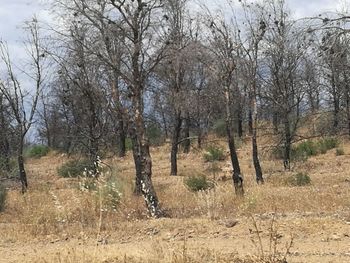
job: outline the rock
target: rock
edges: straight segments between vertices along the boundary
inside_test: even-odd
[[[330,240],[335,241],[341,241],[341,237],[339,235],[335,234],[333,234],[330,238]]]
[[[231,228],[237,225],[238,224],[238,220],[228,220],[224,222],[225,227],[230,228]]]

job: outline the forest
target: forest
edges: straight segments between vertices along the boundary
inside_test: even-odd
[[[349,262],[350,187],[350,140],[350,47],[349,32],[350,14],[347,9],[318,13],[308,17],[296,18],[286,0],[246,1],[145,0],[51,0],[50,7],[52,22],[46,23],[35,16],[23,24],[23,49],[27,55],[24,61],[18,61],[4,38],[0,43],[0,235],[4,237],[0,244],[0,253],[6,262],[241,262]],[[17,252],[14,257],[7,249],[12,246]],[[201,235],[209,242],[201,246]],[[46,243],[43,253],[35,252]]]

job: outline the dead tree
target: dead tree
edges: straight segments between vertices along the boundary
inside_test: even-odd
[[[19,80],[14,69],[14,65],[11,59],[10,53],[7,45],[3,42],[0,43],[0,57],[7,71],[7,80],[0,82],[0,92],[9,105],[11,110],[11,114],[15,121],[14,128],[17,139],[17,159],[20,179],[23,193],[27,190],[28,185],[27,176],[25,169],[23,153],[24,147],[24,141],[27,134],[32,125],[37,108],[38,101],[45,77],[44,73],[45,67],[46,55],[43,49],[39,33],[40,33],[40,28],[37,19],[33,17],[33,20],[27,23],[28,38],[25,47],[30,58],[30,71],[26,72],[26,73],[34,83],[32,99],[28,99],[30,93],[26,92],[22,84]],[[28,112],[28,104],[30,106]]]

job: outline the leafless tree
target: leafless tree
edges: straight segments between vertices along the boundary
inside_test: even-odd
[[[15,66],[11,58],[7,44],[4,42],[0,42],[0,57],[7,72],[7,79],[1,81],[0,86],[0,92],[9,105],[11,110],[11,114],[14,119],[14,128],[17,139],[17,157],[19,172],[19,176],[22,187],[22,192],[26,191],[28,186],[27,175],[25,170],[23,152],[25,138],[34,121],[34,118],[37,108],[39,97],[44,84],[45,76],[44,72],[46,64],[46,55],[42,46],[40,35],[40,26],[35,16],[34,19],[26,24],[26,29],[28,33],[28,38],[25,44],[26,51],[27,51],[30,58],[29,64],[30,68],[26,75],[32,80],[33,86],[30,90],[26,91],[22,84],[19,80],[16,73]]]

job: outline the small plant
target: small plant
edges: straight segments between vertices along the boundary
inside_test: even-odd
[[[90,161],[91,160],[85,159],[81,159],[83,160],[72,160],[64,164],[60,167],[58,169],[58,175],[62,177],[68,178],[69,177],[74,177],[83,176],[84,172],[93,170],[94,167],[93,166]]]
[[[213,130],[215,134],[219,137],[225,137],[227,133],[226,128],[226,124],[225,120],[221,119],[217,121],[216,122],[213,127]]]
[[[118,181],[115,177],[111,177],[107,178],[104,173],[101,173],[99,180],[92,178],[87,177],[83,177],[79,183],[79,189],[84,192],[91,192],[95,193],[96,201],[99,201],[102,209],[105,211],[113,210],[114,211],[117,209],[121,199],[122,193],[121,195],[120,185]]]
[[[28,157],[33,158],[40,158],[47,155],[49,152],[49,148],[47,146],[43,145],[35,145],[28,150],[27,155]]]
[[[319,153],[324,154],[329,150],[332,149],[336,148],[339,144],[339,141],[335,138],[327,137],[329,138],[325,138],[319,141],[318,140],[318,145]]]
[[[336,151],[336,156],[341,156],[345,154],[344,149],[342,148],[337,148]]]
[[[5,187],[1,185],[0,186],[0,212],[2,212],[4,210],[6,201],[7,193],[7,191]]]
[[[311,178],[305,173],[299,173],[289,176],[286,181],[288,185],[295,186],[301,186],[310,185],[311,183]]]
[[[220,148],[218,148],[214,146],[211,146],[207,148],[207,152],[203,155],[204,159],[206,162],[221,161],[225,160],[225,158],[224,151]]]
[[[214,186],[213,182],[207,180],[206,176],[204,175],[201,175],[197,176],[191,176],[185,179],[184,183],[191,191],[196,192],[213,188]]]
[[[131,138],[126,138],[125,142],[125,146],[127,151],[131,151],[132,149],[132,142]]]

